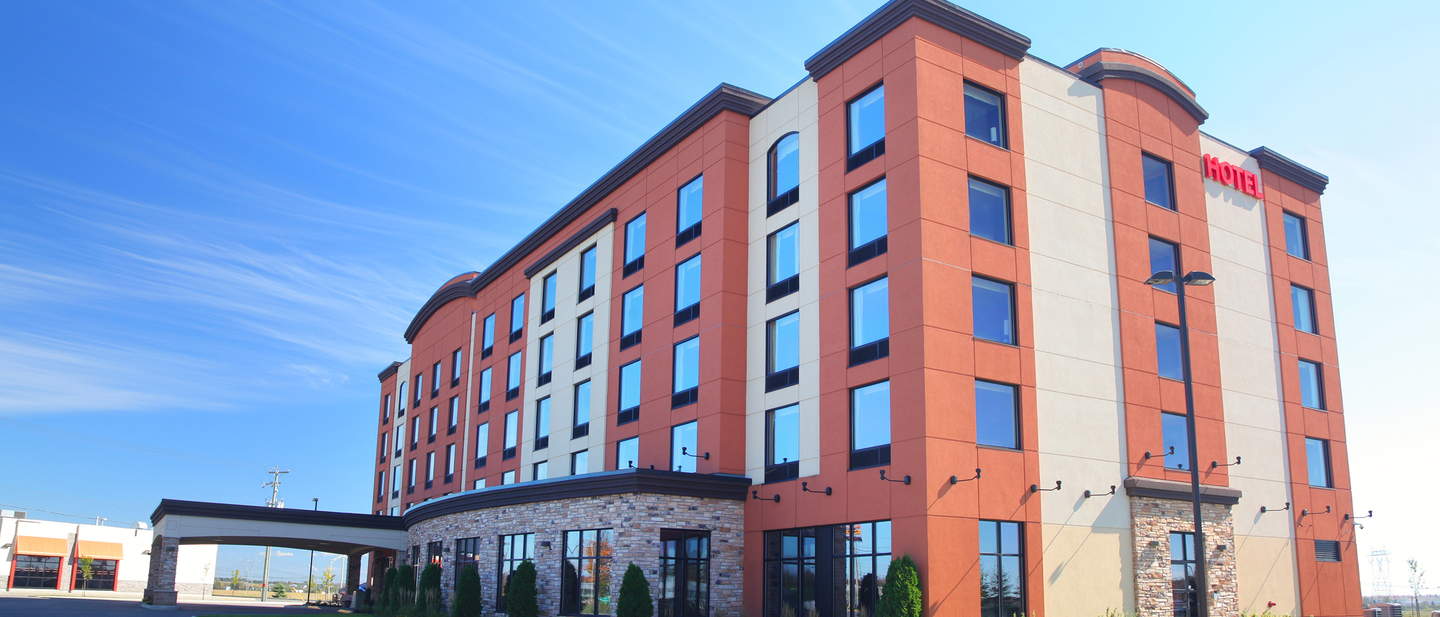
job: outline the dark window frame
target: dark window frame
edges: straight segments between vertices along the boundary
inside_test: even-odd
[[[1327,411],[1324,363],[1301,358],[1297,358],[1297,381],[1300,383],[1302,390],[1299,402],[1303,408],[1314,409],[1322,411]],[[1305,365],[1310,365],[1315,367],[1315,390],[1318,406],[1310,406],[1305,404],[1305,399],[1303,389],[1304,381],[1298,379],[1301,374],[1300,370]]]
[[[1305,333],[1319,335],[1318,318],[1316,304],[1316,294],[1314,289],[1293,283],[1291,283],[1292,293],[1292,324],[1295,330]],[[1304,292],[1308,314],[1310,329],[1303,329],[1299,327],[1297,316],[1293,314],[1294,308],[1294,294],[1297,289]]]
[[[776,371],[774,367],[776,354],[776,330],[780,320],[796,314],[798,320],[799,308],[766,321],[765,331],[766,335],[766,369],[765,392],[770,392],[797,385],[799,381],[799,337],[797,332],[796,348],[797,365]]]
[[[972,313],[972,330],[974,339],[1007,346],[1017,347],[1021,344],[1018,325],[1018,310],[1017,283],[979,274],[972,274],[972,295],[971,299]],[[974,322],[975,317],[974,304],[974,279],[978,279],[1001,285],[1007,288],[1009,301],[1008,334],[1012,340],[1008,342],[981,336]]]
[[[699,378],[699,335],[697,334],[675,343],[672,347],[672,410],[698,402]],[[681,391],[677,391],[679,376],[676,367],[680,358],[680,347],[692,341],[696,344],[696,363],[695,370],[696,385]]]
[[[590,273],[592,279],[598,280],[598,244],[594,244],[581,251],[579,259],[580,265],[579,282],[580,288],[578,292],[577,300],[577,304],[593,297],[595,290],[595,281],[586,287],[585,283],[585,257],[587,254],[594,253],[593,261],[594,261],[593,272]]]
[[[682,266],[700,258],[701,281],[696,283],[702,287],[695,302],[685,307],[675,307],[673,325],[678,326],[698,318],[700,311],[700,306],[703,299],[703,261],[701,252],[697,252],[675,265],[675,288],[676,304],[678,304],[681,286],[680,285]]]
[[[513,343],[523,339],[526,318],[525,311],[525,294],[523,292],[511,300],[511,328],[509,341]],[[520,302],[520,319],[515,319],[515,305],[517,301]]]
[[[794,135],[797,143],[797,158],[799,153],[799,131],[791,131],[779,137],[772,145],[767,153],[767,217],[772,216],[799,202],[799,185],[797,168],[797,183],[795,187],[782,194],[777,194],[778,159],[777,155],[780,144],[788,138]]]
[[[572,439],[577,439],[589,435],[589,424],[592,416],[593,404],[587,404],[587,415],[584,422],[579,422],[578,412],[580,407],[581,393],[581,387],[588,384],[592,384],[592,380],[588,379],[574,385],[572,391]],[[591,385],[591,392],[593,397],[593,385]]]
[[[655,600],[657,617],[706,617],[710,614],[711,542],[709,530],[670,529],[662,528],[659,533],[660,543],[659,565],[660,569],[659,583]],[[695,555],[688,554],[689,540],[696,540],[697,550]],[[674,588],[667,586],[666,581],[674,582]],[[696,580],[689,580],[694,573]]]
[[[780,228],[766,236],[766,304],[790,295],[798,291],[800,287],[799,246],[799,219]],[[778,240],[779,234],[794,227],[796,236],[796,274],[778,281],[772,280],[775,267],[775,246]]]
[[[1185,350],[1181,348],[1180,341],[1183,334],[1177,325],[1157,320],[1155,320],[1155,327],[1156,355],[1157,360],[1156,373],[1160,378],[1180,381],[1184,381],[1184,364],[1185,360],[1184,356]],[[1176,338],[1176,358],[1178,362],[1177,368],[1181,371],[1178,376],[1172,376],[1164,374],[1161,369],[1162,365],[1162,361],[1160,355],[1160,339],[1159,332],[1162,327],[1172,329]]]
[[[458,386],[463,372],[463,346],[452,352],[452,377],[450,387],[453,388]]]
[[[965,127],[966,135],[984,143],[997,147],[1008,150],[1008,120],[1007,99],[1006,94],[969,80],[964,80],[964,86],[962,90],[962,101],[965,96],[964,88],[974,88],[995,96],[1000,99],[998,106],[998,134],[1000,143],[996,143],[985,138],[975,136],[970,132],[971,126],[967,108]]]
[[[638,420],[640,408],[644,400],[638,402],[635,406],[627,408],[623,407],[624,403],[625,377],[625,369],[630,366],[642,362],[641,358],[621,365],[617,370],[617,400],[619,408],[617,412],[617,426],[630,423]],[[637,378],[643,380],[643,363]],[[641,386],[637,384],[637,389]]]
[[[799,403],[797,402],[765,410],[765,448],[764,483],[782,482],[797,479],[799,475],[799,460],[785,460],[780,463],[774,463],[776,438],[775,429],[775,416],[776,412],[794,407],[798,424]],[[798,456],[798,442],[797,445],[797,458]]]
[[[493,354],[496,323],[496,313],[493,312],[482,321],[482,345],[481,360],[488,358]],[[488,345],[485,339],[487,329],[489,338]]]
[[[644,320],[644,284],[642,283],[622,293],[620,303],[620,328],[621,333],[620,350],[623,351],[643,342]],[[641,293],[641,297],[639,310],[640,314],[640,325],[635,331],[628,333],[624,332],[627,313],[626,308],[626,298],[637,290]]]
[[[853,367],[883,358],[887,358],[889,354],[889,316],[887,311],[887,337],[856,346],[855,341],[855,292],[881,280],[886,280],[887,287],[887,310],[889,306],[888,297],[888,273],[854,286],[847,289],[847,297],[849,318],[848,331],[849,343],[848,366]]]
[[[1169,535],[1171,576],[1171,601],[1175,617],[1195,617],[1198,613],[1198,604],[1194,575],[1196,563],[1195,533],[1185,531],[1171,531]],[[1173,571],[1178,566],[1185,570],[1184,589],[1177,589]],[[1175,544],[1177,540],[1181,544],[1180,559],[1175,559]],[[1174,606],[1182,601],[1187,605],[1183,607]]]
[[[601,604],[597,593],[590,612],[584,612],[580,589],[571,588],[577,583],[584,584],[579,579],[586,570],[587,562],[591,562],[591,572],[599,572],[603,562],[607,573],[606,578],[614,581],[614,528],[564,530],[561,535],[560,572],[560,596],[558,607],[558,615],[607,615],[616,608],[617,598],[611,596],[609,586],[605,585],[607,612],[601,612]],[[587,535],[594,539],[593,550],[586,554]],[[578,542],[580,546],[576,556],[571,557],[572,542]],[[601,543],[608,540],[611,550],[604,550]],[[595,583],[594,590],[598,592],[603,587]],[[573,579],[568,573],[574,571]]]
[[[882,383],[891,381],[887,378],[849,388],[849,431],[850,435],[849,452],[849,471],[890,465],[891,459],[891,448],[893,444],[893,430],[892,440],[886,444],[857,449],[855,444],[856,426],[855,414],[856,410],[855,399],[857,391]],[[893,415],[888,410],[886,415],[892,415],[890,419],[893,423]]]
[[[534,562],[534,533],[522,533],[518,534],[503,534],[498,537],[497,548],[497,574],[495,592],[495,612],[506,612],[507,586],[507,575],[513,575],[514,571],[522,563],[526,561]],[[520,550],[519,557],[515,556],[517,543]],[[508,558],[506,548],[510,549]]]
[[[676,211],[677,215],[676,222],[676,249],[701,235],[704,214],[703,205],[703,196],[704,192],[703,183],[703,172],[676,188]],[[681,208],[680,200],[682,193],[696,181],[702,182],[701,195],[700,220],[685,229],[679,229]]]
[[[974,175],[969,175],[967,179],[967,207],[970,218],[970,232],[972,236],[985,240],[1014,247],[1014,220],[1013,193],[1011,187]],[[1000,190],[1002,192],[1005,240],[998,240],[974,233],[975,210],[969,196],[971,183],[981,183]]]
[[[537,344],[537,352],[538,356],[537,361],[537,387],[549,384],[552,380],[555,361],[554,356],[554,342],[555,334],[552,332],[541,337]],[[544,370],[546,361],[549,362],[551,370]],[[549,341],[549,353],[546,352],[546,341]]]
[[[888,253],[888,186],[887,179],[884,175],[846,194],[847,260],[847,268],[856,266],[875,258]],[[885,204],[886,224],[885,233],[861,246],[854,247],[855,230],[854,225],[854,200],[856,195],[880,183],[886,183],[885,194]]]
[[[1307,486],[1313,488],[1335,489],[1333,467],[1333,456],[1331,446],[1331,440],[1312,437],[1305,437],[1306,447]],[[1311,442],[1319,443],[1322,458],[1321,463],[1324,473],[1323,484],[1316,484],[1313,475],[1310,447]]]
[[[577,370],[589,366],[593,359],[594,337],[594,312],[593,310],[582,315],[577,319],[576,356],[575,364],[574,368]],[[590,349],[586,350],[582,348],[582,340],[580,334],[587,318],[589,319],[590,327]]]
[[[642,212],[628,221],[624,224],[625,235],[621,248],[622,260],[625,260],[622,267],[622,280],[644,268],[645,263],[646,239],[642,236],[640,240],[641,254],[633,260],[629,260],[627,252],[631,231],[631,227],[637,220],[645,219],[646,234],[648,234],[648,220],[646,212]]]
[[[1312,252],[1310,246],[1308,228],[1308,220],[1306,217],[1287,210],[1282,209],[1282,233],[1286,241],[1286,254],[1307,261],[1311,261]],[[1289,251],[1289,242],[1288,225],[1284,224],[1291,218],[1298,222],[1299,237],[1300,245],[1303,255],[1298,255]]]
[[[1019,609],[1009,609],[1005,603],[1005,596],[1001,594],[994,595],[996,614],[1005,615],[1026,615],[1028,602],[1026,597],[1027,569],[1025,542],[1025,522],[987,519],[978,520],[980,526],[989,524],[994,525],[996,542],[993,552],[986,551],[987,547],[980,546],[978,551],[981,562],[981,577],[984,578],[984,562],[986,557],[993,558],[997,564],[999,577],[1002,582],[1006,574],[1004,566],[1005,558],[1018,558],[1019,566],[1014,587],[1018,592]],[[1018,537],[1015,544],[1019,553],[1007,553],[1004,549],[1005,543],[1003,535],[1007,528],[1012,529]],[[984,586],[982,582],[981,600],[981,614],[990,614],[985,607],[987,599],[984,595]]]
[[[1154,264],[1154,243],[1158,242],[1169,246],[1171,250],[1171,260],[1174,265],[1170,270],[1178,275],[1180,271],[1180,247],[1179,243],[1163,238],[1152,235],[1148,237],[1147,248],[1149,252],[1149,256],[1151,275],[1156,272]],[[1172,295],[1177,293],[1176,287],[1177,283],[1173,281],[1164,285],[1158,285],[1152,286],[1152,288]]]
[[[871,86],[859,94],[846,101],[844,112],[846,120],[845,146],[846,158],[846,172],[848,173],[885,154],[885,147],[886,135],[871,143],[860,147],[857,151],[851,152],[851,136],[856,128],[852,124],[851,106],[878,89],[883,89],[884,85],[883,80]],[[886,104],[882,92],[881,99],[882,133],[884,132]]]
[[[1016,451],[1023,450],[1024,446],[1023,417],[1022,410],[1023,402],[1022,398],[1023,392],[1021,385],[992,380],[975,378],[976,390],[975,394],[976,400],[975,407],[977,432],[976,439],[977,445],[983,447],[999,448]],[[1012,394],[1011,411],[1014,445],[1004,445],[982,442],[979,432],[981,410],[979,403],[979,386],[982,383],[1009,388]]]
[[[1172,211],[1178,211],[1176,200],[1174,165],[1172,161],[1160,157],[1156,155],[1142,150],[1141,173],[1142,182],[1142,197],[1146,203]],[[1166,177],[1169,205],[1160,204],[1149,200],[1149,195],[1143,193],[1147,192],[1144,186],[1144,162],[1147,158],[1163,165],[1166,171]]]
[[[559,303],[554,296],[558,294],[558,271],[553,271],[543,277],[541,283],[542,304],[541,309],[540,324],[544,324],[554,319],[555,315],[555,305]]]
[[[550,441],[549,429],[552,422],[552,410],[548,408],[554,405],[543,405],[551,400],[550,396],[540,398],[535,402],[536,416],[532,451],[536,451],[547,449]],[[542,411],[544,415],[543,422],[541,417]]]

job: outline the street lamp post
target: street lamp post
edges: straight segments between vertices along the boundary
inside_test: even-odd
[[[311,591],[313,587],[313,564],[314,550],[311,548],[308,576],[306,595],[306,605],[310,604],[311,598]],[[318,498],[312,498],[312,502],[314,503],[314,511],[318,511]]]
[[[1163,270],[1155,273],[1145,281],[1145,285],[1156,286],[1175,283],[1178,302],[1181,356],[1187,420],[1187,434],[1194,520],[1194,543],[1196,606],[1199,617],[1208,617],[1208,589],[1205,560],[1206,548],[1204,537],[1197,441],[1197,424],[1195,411],[1186,307],[1186,286],[1208,286],[1216,280],[1207,272],[1193,271],[1179,278],[1174,271]]]

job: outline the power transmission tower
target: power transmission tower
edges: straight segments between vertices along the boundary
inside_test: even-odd
[[[1389,575],[1390,557],[1388,551],[1383,547],[1371,551],[1369,558],[1370,565],[1372,572],[1372,594],[1381,597],[1386,602],[1391,602],[1392,590]]]
[[[271,482],[261,484],[262,488],[267,487],[273,488],[271,499],[265,502],[267,507],[276,508],[284,508],[283,500],[278,495],[278,489],[281,484],[280,475],[289,473],[288,470],[280,470],[276,466],[266,472],[271,474],[273,478]],[[271,547],[265,546],[265,558],[262,577],[261,602],[265,601],[268,590],[268,574],[270,562]]]

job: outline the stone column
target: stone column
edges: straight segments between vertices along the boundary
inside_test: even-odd
[[[361,559],[364,553],[355,553],[347,556],[346,580],[346,593],[353,594],[357,592],[361,579]]]
[[[156,536],[151,545],[149,572],[143,601],[154,606],[173,606],[177,604],[176,573],[179,539],[161,536]]]

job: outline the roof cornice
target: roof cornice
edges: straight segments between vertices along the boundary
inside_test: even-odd
[[[610,194],[716,116],[728,110],[751,118],[772,100],[768,97],[733,85],[722,83],[661,130],[499,258],[468,283],[457,283],[441,289],[417,312],[405,333],[406,343],[412,343],[424,323],[445,303],[460,297],[473,297],[495,280],[508,271]],[[453,292],[440,301],[449,288],[460,286],[466,287],[465,293]]]
[[[618,215],[618,209],[610,208],[600,215],[596,217],[560,244],[524,270],[524,274],[527,279],[532,277],[570,251],[574,249],[606,226],[614,222]]]
[[[918,18],[980,43],[1012,58],[1023,59],[1031,44],[1029,38],[965,9],[944,0],[893,0],[880,8],[808,59],[804,64],[813,79],[818,80],[911,18]]]
[[[378,379],[379,381],[383,382],[391,376],[394,376],[403,363],[396,361],[378,373]]]
[[[1296,162],[1266,147],[1262,146],[1249,152],[1257,161],[1262,170],[1272,172],[1280,176],[1295,182],[1305,188],[1314,191],[1318,194],[1322,194],[1328,185],[1328,176]]]
[[[1153,70],[1143,67],[1118,62],[1100,61],[1086,66],[1078,72],[1079,77],[1098,84],[1105,79],[1116,78],[1139,82],[1154,88],[1178,104],[1201,125],[1208,117],[1208,113],[1198,103],[1192,95],[1173,82]]]
[[[401,517],[368,514],[305,510],[301,507],[292,509],[167,499],[163,499],[150,516],[151,524],[157,524],[166,516],[190,516],[237,519],[241,520],[321,525],[396,530],[404,529]]]

